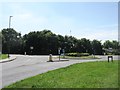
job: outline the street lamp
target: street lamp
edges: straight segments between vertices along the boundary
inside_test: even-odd
[[[9,28],[10,30],[11,22],[11,18],[14,16],[9,16]]]
[[[9,47],[10,43],[10,37],[8,41],[8,47],[9,45],[8,50],[8,58],[11,56],[9,55],[10,53],[10,45]],[[11,18],[14,16],[9,16],[9,28],[10,30],[11,22]]]

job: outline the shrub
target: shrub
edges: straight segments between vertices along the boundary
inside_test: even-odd
[[[69,56],[78,57],[85,56],[89,56],[89,53],[68,53],[65,55]]]
[[[77,53],[66,53],[67,56],[77,56]]]
[[[89,53],[80,53],[80,56],[89,56]]]

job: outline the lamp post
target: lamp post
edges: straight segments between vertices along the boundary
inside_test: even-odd
[[[8,41],[8,47],[9,45],[8,50],[8,58],[11,56],[9,55],[10,53],[10,45],[9,47],[10,43],[10,37]],[[11,18],[14,16],[9,16],[9,30],[11,26]]]
[[[11,18],[14,16],[9,16],[9,28],[10,30],[11,22]]]

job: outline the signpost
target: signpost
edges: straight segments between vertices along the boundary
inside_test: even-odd
[[[60,61],[60,57],[61,51],[60,53],[61,49],[59,46],[58,50],[59,58]]]
[[[112,62],[113,62],[113,58],[112,54],[113,50],[112,48],[109,48],[109,52],[111,52],[111,55],[108,56],[108,63],[109,61],[110,57]]]
[[[63,58],[65,58],[65,51],[66,50],[62,49],[63,54]]]

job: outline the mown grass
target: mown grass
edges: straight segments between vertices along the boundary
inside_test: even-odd
[[[97,62],[91,62],[75,64],[67,67],[51,71],[50,71],[46,73],[42,74],[29,78],[20,81],[6,87],[7,88],[117,88],[118,86],[118,61],[110,62],[109,63],[106,61],[101,61]]]
[[[8,55],[6,54],[0,54],[0,60],[8,58]]]

